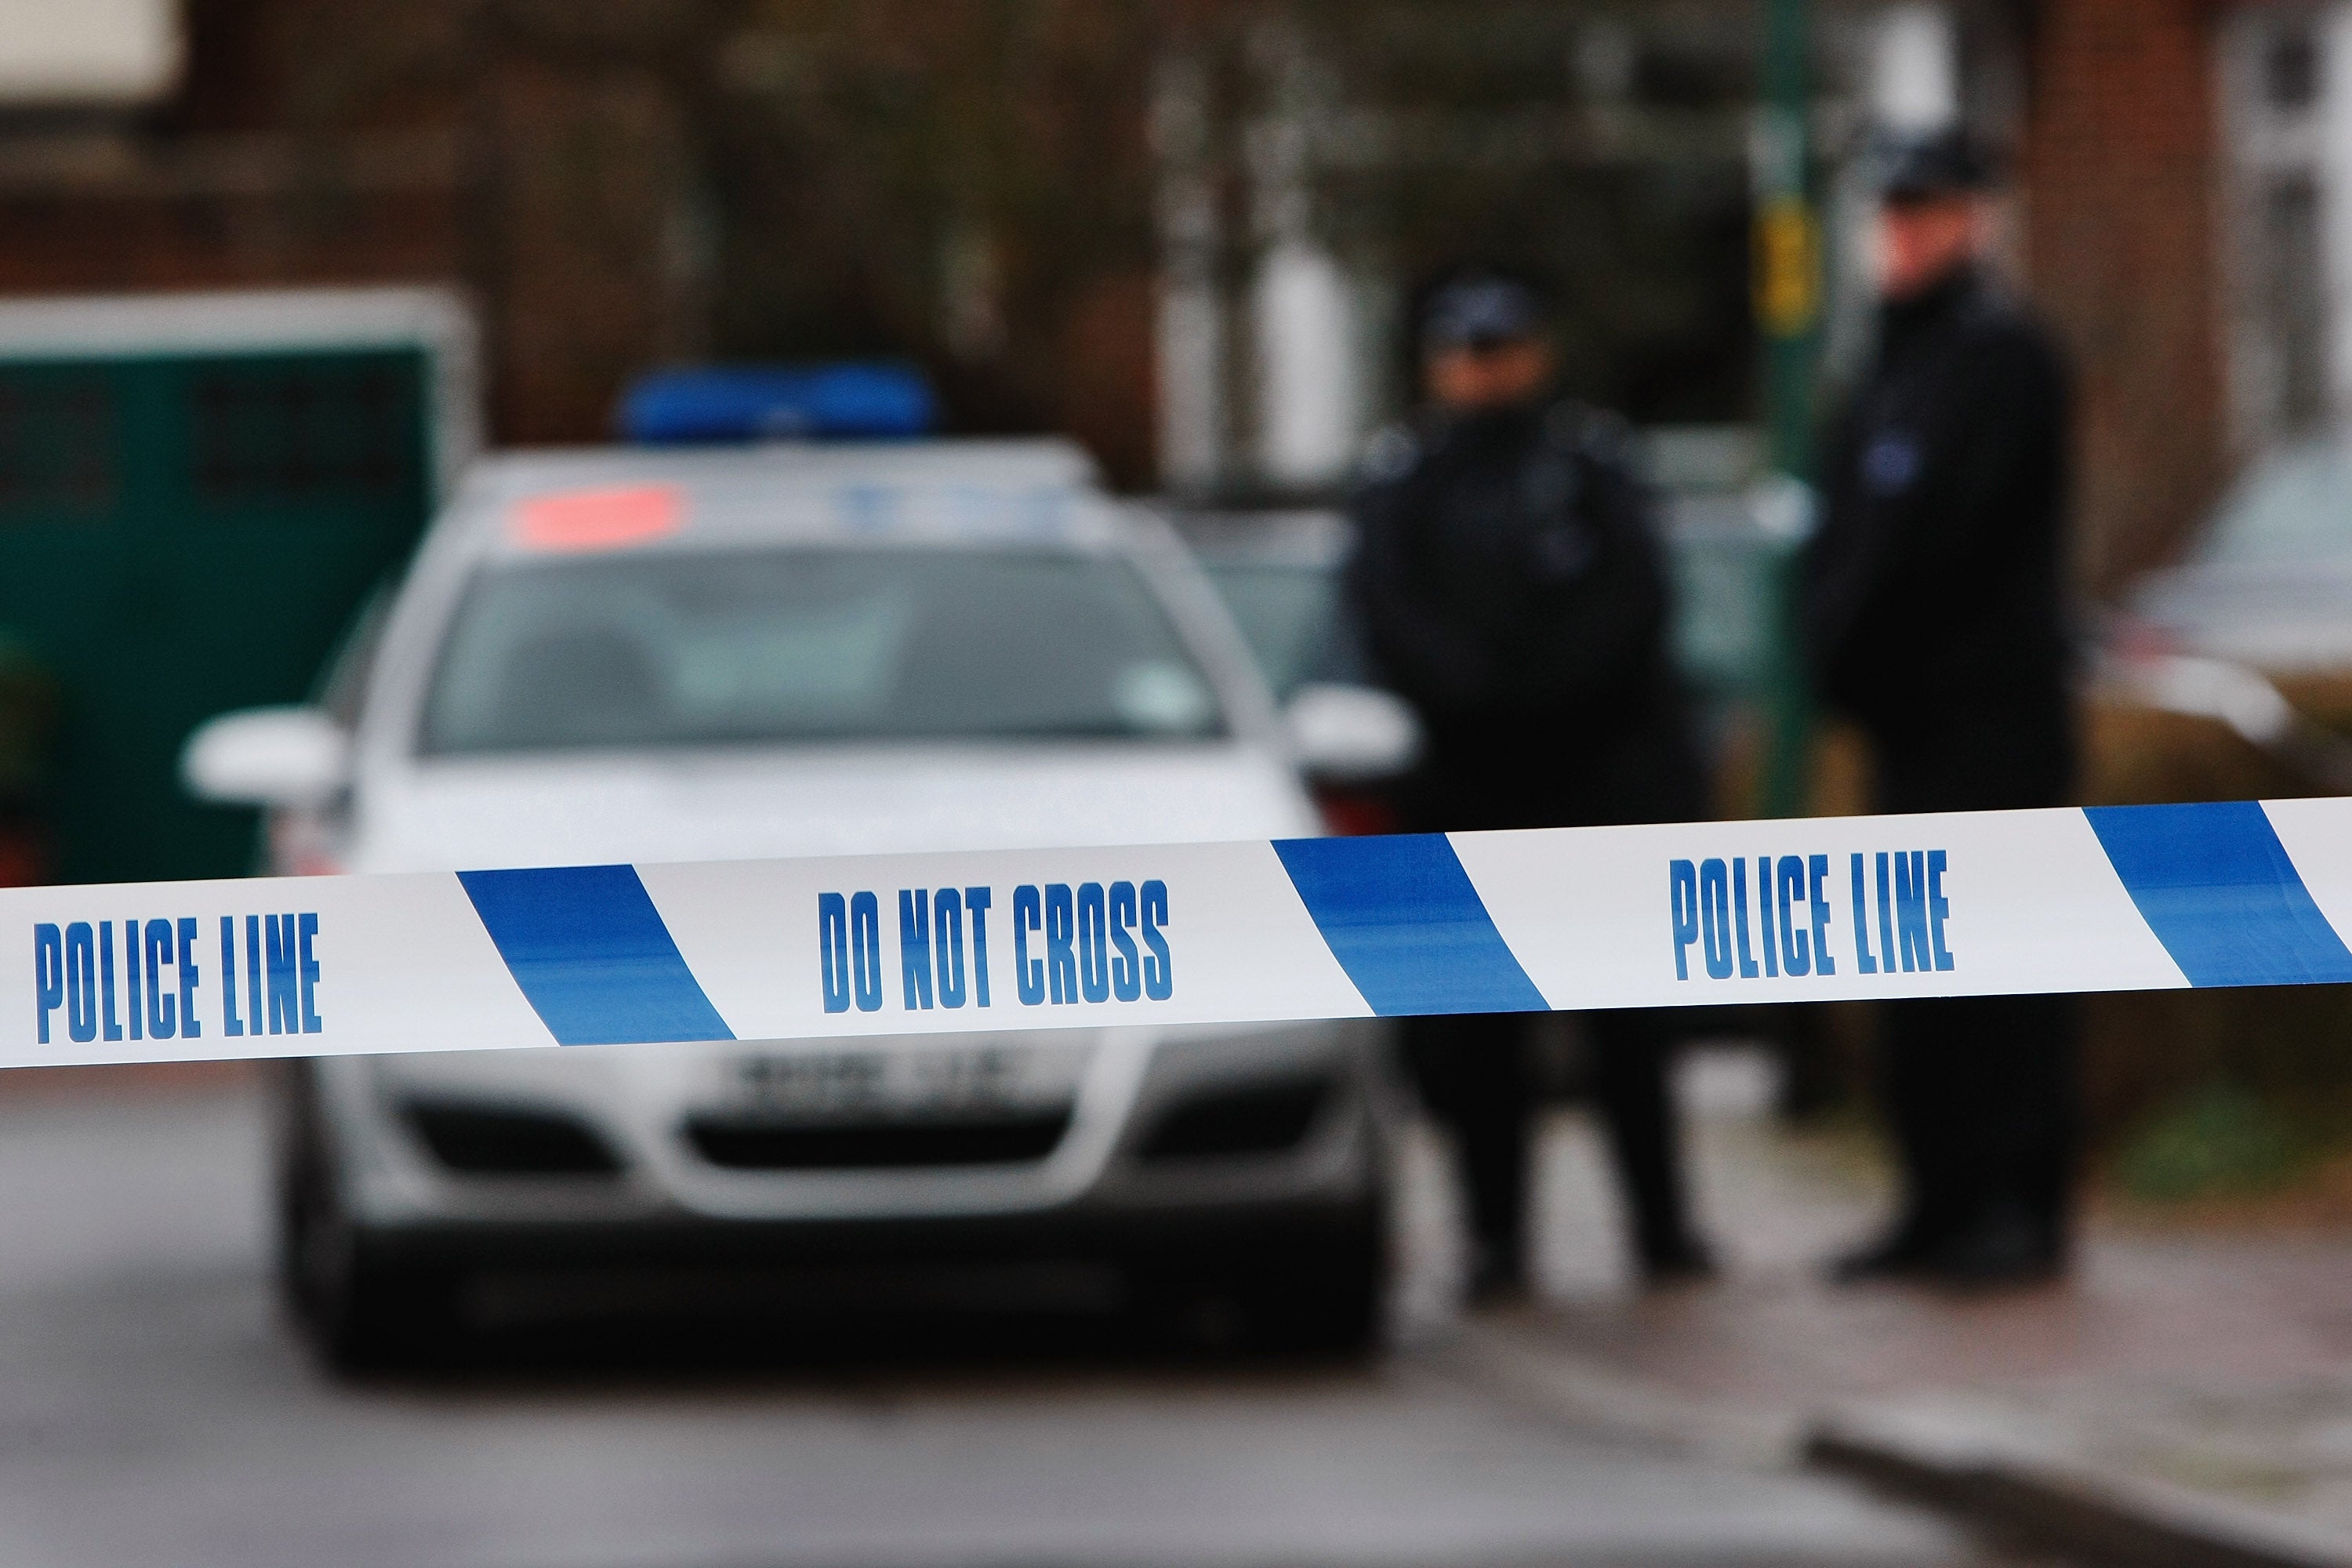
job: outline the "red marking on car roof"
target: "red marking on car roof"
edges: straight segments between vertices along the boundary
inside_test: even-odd
[[[675,532],[682,526],[684,508],[681,491],[672,485],[610,488],[538,496],[519,503],[511,513],[510,527],[514,542],[528,549],[568,552],[612,550],[639,545]]]

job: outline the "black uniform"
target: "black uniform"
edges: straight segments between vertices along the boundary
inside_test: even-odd
[[[1667,583],[1643,493],[1628,468],[1617,424],[1576,405],[1537,405],[1465,416],[1439,415],[1377,440],[1353,507],[1360,540],[1349,583],[1368,649],[1384,680],[1416,709],[1427,732],[1424,763],[1402,799],[1407,826],[1421,832],[1687,820],[1705,815],[1706,790],[1667,647]],[[1492,1268],[1507,1276],[1517,1268],[1525,1200],[1531,1101],[1521,1018],[1505,1016],[1417,1021],[1407,1047],[1426,1100],[1456,1131],[1477,1235]],[[1665,1032],[1657,1015],[1631,1012],[1591,1016],[1598,1089],[1644,1262],[1658,1270],[1695,1264],[1664,1079]]]
[[[2057,350],[2037,325],[1975,270],[1964,270],[1923,296],[1886,307],[1879,357],[1830,441],[1824,468],[1825,524],[1808,562],[1808,629],[1819,691],[1866,731],[1876,746],[1879,809],[1895,813],[2054,806],[2068,798],[2075,763],[2065,605],[2066,376]],[[1905,1001],[1887,1006],[1885,1089],[1912,1190],[1899,1249],[1924,1256],[1951,1237],[2022,1220],[2059,1246],[2074,1140],[2074,1026],[2063,998]]]

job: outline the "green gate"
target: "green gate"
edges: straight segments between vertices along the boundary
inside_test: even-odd
[[[56,721],[36,806],[49,837],[50,876],[68,882],[234,876],[253,867],[253,814],[194,805],[178,788],[176,761],[185,736],[205,718],[241,706],[300,700],[363,596],[406,556],[432,507],[436,484],[435,349],[429,344],[87,353],[12,352],[0,323],[0,632],[9,661],[36,672],[55,693]]]

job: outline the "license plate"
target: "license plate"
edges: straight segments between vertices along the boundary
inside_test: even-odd
[[[775,1052],[736,1059],[730,1099],[739,1110],[781,1121],[821,1121],[877,1117],[947,1116],[980,1118],[1066,1105],[1075,1096],[1087,1054],[1084,1046],[1008,1043],[970,1047]]]

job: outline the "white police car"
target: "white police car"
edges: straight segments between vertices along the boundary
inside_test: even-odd
[[[1318,833],[1300,763],[1380,772],[1410,740],[1375,695],[1310,689],[1279,715],[1244,646],[1172,536],[1100,495],[1083,456],[1059,442],[942,442],[520,455],[484,462],[430,533],[404,583],[354,634],[317,708],[228,714],[191,738],[184,772],[200,796],[267,805],[275,870],[364,872],[1268,837]],[[1341,1347],[1367,1343],[1377,1314],[1384,1234],[1378,1026],[1360,1022],[1215,1029],[1154,1029],[326,1058],[288,1076],[280,1221],[290,1299],[329,1353],[347,1362],[393,1355],[501,1301],[565,1308],[567,1282],[614,1265],[754,1261],[772,1279],[836,1279],[870,1265],[967,1266],[991,1279],[1162,1300],[1214,1292],[1277,1340]]]

